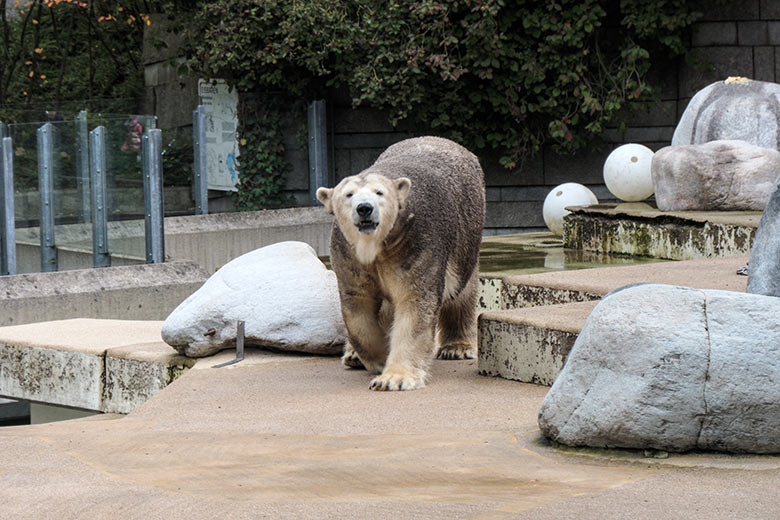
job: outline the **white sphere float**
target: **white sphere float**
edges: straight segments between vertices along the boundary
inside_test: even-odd
[[[626,144],[617,148],[610,153],[603,166],[603,177],[608,190],[617,198],[623,201],[630,202],[642,201],[653,195],[654,191],[651,170],[651,165],[654,152],[646,146],[638,144]]]
[[[571,212],[564,208],[571,206],[586,206],[598,204],[598,199],[591,190],[581,184],[572,182],[562,184],[554,188],[546,197],[543,206],[543,216],[545,223],[552,233],[558,236],[562,236],[563,218]]]

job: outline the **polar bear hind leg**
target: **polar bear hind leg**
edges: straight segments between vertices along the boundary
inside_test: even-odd
[[[448,360],[471,359],[476,357],[477,347],[476,306],[478,286],[478,272],[476,268],[463,290],[447,299],[443,302],[439,317],[438,327],[440,348],[436,358]]]

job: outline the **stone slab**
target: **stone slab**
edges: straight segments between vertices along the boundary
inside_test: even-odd
[[[201,286],[209,276],[200,266],[191,262],[168,262],[161,264],[145,264],[97,269],[72,270],[49,273],[31,273],[0,277],[0,300],[3,310],[0,314],[0,326],[76,318],[155,320],[162,320],[182,301]]]
[[[738,256],[702,259],[673,262],[662,262],[616,267],[601,267],[585,270],[544,273],[525,275],[510,275],[503,278],[501,284],[500,305],[502,309],[511,309],[574,302],[595,300],[620,287],[637,282],[664,283],[704,289],[718,289],[745,292],[748,277],[736,274],[737,270],[748,263],[749,255]]]
[[[175,354],[174,350],[163,343],[160,337],[161,321],[74,319],[0,327],[0,396],[103,412],[128,413],[175,379],[191,366],[193,362]]]
[[[102,393],[102,412],[107,413],[119,413],[126,414],[131,412],[180,376],[195,364],[195,360],[179,355],[168,345],[159,340],[151,342],[111,348],[106,350],[105,359],[105,375]]]
[[[720,45],[735,45],[737,42],[737,24],[733,22],[704,22],[695,25],[692,41],[693,47],[698,47]]]
[[[597,302],[581,302],[516,310],[486,311],[480,315],[478,327],[479,348],[478,353],[478,368],[480,374],[488,376],[498,376],[519,381],[551,386],[564,363],[587,317],[595,306]]]
[[[685,260],[718,256],[749,255],[761,212],[716,212],[678,211],[664,212],[643,203],[568,208],[573,212],[564,218],[563,231],[564,246],[568,248],[678,260]]]
[[[293,240],[306,242],[314,248],[318,255],[323,256],[329,255],[330,241],[333,218],[322,206],[274,210],[175,217],[165,218],[166,242],[166,254],[176,259],[187,259],[197,263],[210,273],[240,255],[261,247],[278,242]]]
[[[15,399],[38,401],[58,405],[91,410],[101,410],[101,379],[103,372],[103,356],[92,353],[46,348],[33,348],[29,345],[9,343],[6,339],[0,341],[0,395]]]

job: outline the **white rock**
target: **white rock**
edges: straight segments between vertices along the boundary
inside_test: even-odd
[[[650,148],[640,144],[625,144],[612,151],[605,161],[603,168],[603,177],[608,190],[618,199],[628,202],[636,202],[644,200],[650,197],[654,191],[651,169],[651,164],[654,153]]]
[[[598,204],[598,200],[591,190],[579,183],[564,183],[551,190],[546,197],[543,206],[543,217],[546,225],[555,235],[562,236],[563,218],[571,212],[564,208],[571,206],[586,206]]]
[[[600,302],[589,317],[564,366],[542,404],[538,423],[545,435],[566,445],[598,447],[650,448],[671,451],[704,449],[734,452],[767,453],[780,452],[780,298],[726,291],[702,290],[653,284],[643,284],[616,291]]]
[[[673,135],[672,146],[698,144],[718,140],[742,140],[757,146],[779,150],[780,135],[780,85],[775,83],[751,80],[744,78],[730,78],[729,80],[713,83],[695,94],[683,113]]]
[[[703,144],[671,146],[663,148],[656,153],[652,162],[652,174],[658,208],[664,211],[681,210],[762,211],[767,203],[774,183],[780,172],[780,153],[773,149],[756,146],[743,141],[712,141]]]
[[[335,274],[324,266],[310,246],[301,242],[281,242],[245,254],[233,260],[221,268],[199,289],[179,305],[163,323],[162,339],[184,355],[195,357],[207,356],[221,350],[235,347],[236,321],[245,321],[245,344],[294,351],[322,354],[338,354],[342,351],[346,330],[341,316],[338,290]]]

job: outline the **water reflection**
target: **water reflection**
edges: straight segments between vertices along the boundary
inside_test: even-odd
[[[480,254],[480,273],[485,274],[505,275],[510,274],[529,274],[552,271],[582,269],[615,265],[628,265],[661,261],[659,259],[643,257],[635,257],[624,255],[613,255],[592,251],[565,249],[560,241],[547,234],[516,235],[484,238]]]
[[[548,233],[531,233],[525,234],[484,237],[480,253],[480,274],[498,277],[511,274],[530,274],[555,271],[582,269],[619,265],[628,265],[664,261],[654,258],[608,254],[592,251],[568,249],[563,248],[561,240]],[[320,257],[329,268],[329,257]]]

